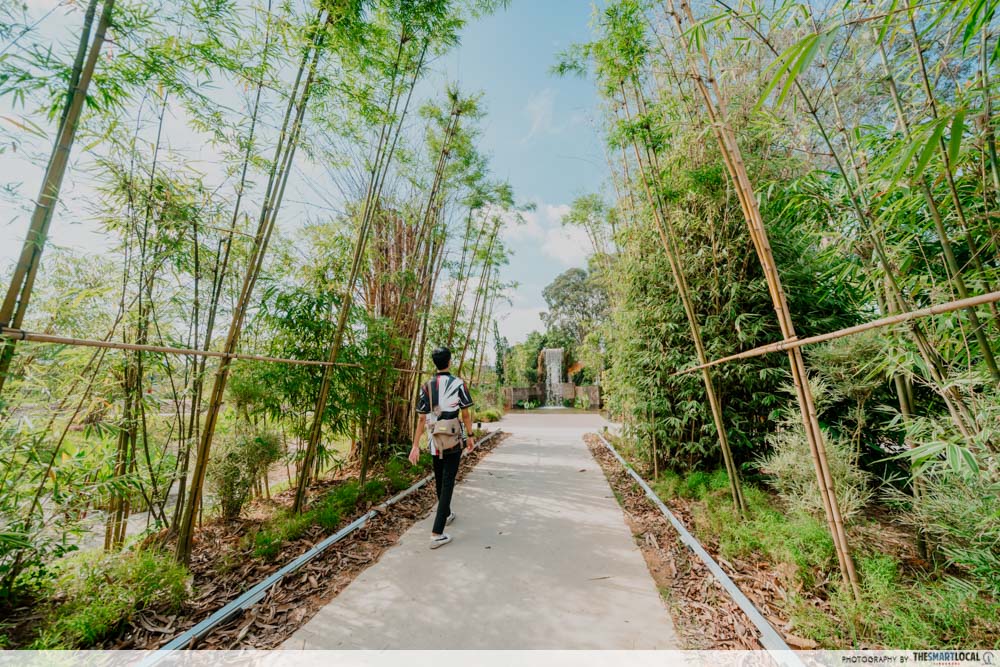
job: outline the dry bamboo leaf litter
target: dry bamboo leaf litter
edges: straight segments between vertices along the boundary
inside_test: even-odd
[[[710,650],[725,649],[758,650],[762,649],[751,622],[724,591],[701,561],[694,557],[662,514],[648,499],[595,436],[587,436],[588,447],[620,500],[627,521],[645,558],[653,578],[670,608],[678,634],[686,649]],[[768,596],[761,594],[760,588],[766,589],[766,576],[752,576],[752,586],[740,586],[756,605]],[[780,627],[788,621],[776,616],[770,604],[760,610],[775,627]],[[690,524],[690,512],[672,509],[685,524]],[[731,575],[734,569],[730,566],[723,566]],[[706,544],[711,553],[715,550]]]

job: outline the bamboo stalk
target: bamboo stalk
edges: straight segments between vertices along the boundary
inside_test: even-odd
[[[886,317],[850,327],[801,339],[791,338],[761,346],[753,349],[711,361],[706,364],[678,371],[673,375],[682,375],[736,360],[759,356],[778,351],[786,351],[848,336],[870,330],[929,316],[960,310],[1000,301],[1000,291],[985,294],[935,305]]]
[[[943,134],[938,137],[937,145],[944,165],[944,177],[952,202],[954,211],[965,234],[965,238],[973,263],[980,272],[982,282],[987,289],[993,289],[986,278],[980,256],[980,252],[968,224],[964,207],[958,192],[953,173],[954,166],[951,162]],[[939,120],[938,107],[927,70],[923,47],[920,41],[915,19],[915,9],[910,0],[905,0],[906,7],[911,11],[905,13],[911,29],[910,34],[919,71],[932,119]],[[1000,372],[997,368],[989,343],[983,351],[994,381],[1000,380]],[[993,313],[994,323],[1000,328],[1000,314],[994,308]]]
[[[480,275],[480,279],[470,318],[468,330],[464,340],[457,373],[460,376],[464,367],[465,359],[475,324],[475,317],[479,307],[480,301],[483,296],[484,285],[492,268],[492,253],[501,227],[501,223],[498,217],[495,223],[486,252],[483,271]]]
[[[105,38],[115,0],[106,0],[99,19],[95,35],[85,62],[78,74],[76,65],[71,76],[71,84],[58,135],[49,161],[15,271],[0,310],[0,326],[20,327],[31,296],[34,281],[47,238],[55,204],[59,195],[86,97]],[[0,349],[0,394],[5,384],[14,352],[14,344],[9,342]],[[88,11],[77,60],[84,50],[90,27],[94,7],[92,3]]]
[[[638,170],[671,271],[675,286],[684,311],[699,362],[704,364],[707,359],[700,327],[683,270],[680,264],[676,233],[666,212],[664,203],[658,195],[654,195],[649,183],[637,142],[633,140],[632,144],[636,157]],[[729,480],[729,484],[734,507],[741,515],[746,509],[740,486],[737,467],[729,443],[721,406],[711,374],[706,368],[701,373]],[[646,145],[646,161],[655,171],[659,170],[656,153]],[[621,87],[624,108],[627,120],[632,121],[624,83]],[[638,106],[643,106],[637,83],[633,82]]]
[[[447,336],[445,345],[450,348],[452,344],[457,320],[460,310],[461,303],[464,297],[468,282],[468,277],[465,273],[465,264],[470,247],[469,242],[472,236],[472,230],[474,215],[474,209],[470,206],[468,214],[465,232],[463,239],[462,255],[459,262],[455,293]],[[485,224],[479,227],[475,245],[472,248],[472,258],[474,259]]]
[[[352,260],[352,266],[339,309],[337,325],[331,344],[328,360],[334,363],[340,352],[353,300],[353,296],[377,203],[380,199],[390,163],[409,107],[416,81],[422,70],[428,45],[425,39],[413,73],[413,81],[406,94],[406,101],[396,127],[391,143],[386,143],[393,131],[391,123],[383,123],[378,146],[376,151],[377,159],[372,171]],[[292,512],[301,512],[305,505],[305,496],[309,478],[309,472],[322,436],[322,425],[332,379],[329,365],[327,366],[321,379],[309,437],[303,461],[302,473],[299,478]],[[401,30],[400,39],[389,91],[389,104],[398,110],[403,90],[395,93],[404,44],[411,38],[405,26]]]
[[[795,332],[785,295],[754,192],[741,152],[726,114],[724,99],[713,72],[712,64],[703,42],[696,45],[707,74],[703,76],[695,62],[682,22],[681,16],[676,10],[674,0],[667,0],[667,5],[685,52],[690,73],[702,98],[727,169],[739,200],[767,281],[773,307],[785,339],[795,338]],[[825,447],[803,357],[799,348],[789,350],[789,359],[801,414],[817,475],[817,482],[842,574],[850,586],[856,599],[860,599],[860,587],[850,553],[846,534],[826,456]],[[696,23],[687,0],[680,0],[681,9],[689,22]],[[706,85],[706,78],[712,87],[715,98]]]
[[[238,234],[253,239],[253,235],[241,233],[236,229],[247,183],[249,167],[253,153],[254,142],[260,109],[264,78],[260,78],[256,88],[240,176],[236,189],[236,196],[228,230],[217,230],[226,232],[225,240],[220,240],[217,251],[202,349],[208,351],[212,344],[216,320],[229,266],[234,235]],[[178,484],[178,493],[171,525],[171,533],[178,530],[185,499],[191,444],[199,440],[201,406],[204,395],[205,374],[207,357],[202,357],[200,363],[196,362],[193,370],[191,410],[186,433],[181,433],[184,445]],[[267,57],[271,42],[271,20],[272,0],[269,0],[266,11],[267,17],[264,42],[260,64],[262,71],[267,64]],[[195,346],[197,349],[197,316],[195,322]],[[197,237],[194,242],[197,250]]]
[[[804,102],[807,112],[812,118],[844,183],[850,204],[858,223],[869,237],[893,298],[889,302],[900,304],[900,308],[909,308],[908,300],[898,282],[895,269],[871,215],[873,209],[862,188],[855,186],[812,99],[796,76],[794,86]],[[930,382],[945,403],[953,422],[964,438],[971,442],[979,428],[974,416],[957,386],[947,381],[945,362],[917,322],[911,322],[910,333],[930,377]],[[761,40],[770,52],[776,57],[780,55],[777,49],[757,27],[723,0],[712,0],[733,15]],[[850,134],[844,131],[844,140],[848,147],[848,157],[854,179],[859,185],[862,181],[859,168],[855,160]],[[834,111],[840,113],[835,86],[830,88]]]
[[[921,192],[928,207],[941,245],[949,280],[954,286],[960,298],[965,299],[970,297],[941,214],[924,174],[914,174],[912,178]],[[912,140],[910,124],[904,112],[901,98],[894,78],[891,71],[884,45],[878,38],[878,30],[872,30],[877,43],[883,70],[898,119],[907,140]],[[974,308],[968,308],[966,313],[988,369],[994,381],[1000,381],[1000,373],[989,341]],[[950,165],[946,165],[946,169],[950,172]]]
[[[114,342],[109,340],[83,339],[31,332],[26,330],[3,327],[0,331],[0,336],[10,340],[49,344],[135,351],[188,356],[205,357],[296,365],[319,366],[329,366],[349,368],[363,368],[363,364],[344,362],[331,362],[327,360],[308,360],[272,357],[268,356],[239,353],[230,353],[200,349],[183,348],[155,345]],[[433,373],[410,368],[393,368],[397,372],[428,375]]]
[[[330,15],[320,9],[308,46],[304,49],[288,101],[268,180],[250,261],[234,311],[224,347],[225,353],[232,354],[238,345],[253,290],[259,275],[274,227],[288,173],[298,144],[299,134],[320,57],[324,31],[331,21]],[[217,369],[193,472],[189,499],[179,526],[176,553],[177,560],[184,563],[189,560],[193,542],[195,520],[201,511],[201,493],[204,485],[210,451],[229,376],[230,358],[223,358]],[[300,94],[300,81],[308,68],[305,81]],[[297,112],[291,121],[297,104]]]
[[[490,295],[491,288],[487,282],[487,297],[488,301],[484,301],[484,307],[476,336],[476,346],[474,350],[475,365],[470,374],[471,386],[477,386],[481,375],[482,367],[482,360],[485,355],[486,341],[487,336],[486,332],[487,324],[492,320],[495,303],[499,293],[499,265],[493,271],[493,280],[492,295]]]

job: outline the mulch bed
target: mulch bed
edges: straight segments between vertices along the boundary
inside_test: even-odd
[[[378,515],[273,587],[262,600],[245,612],[218,626],[196,646],[200,649],[268,649],[277,647],[334,598],[360,573],[378,560],[385,551],[396,543],[402,534],[431,510],[437,499],[431,482]],[[140,612],[119,639],[105,647],[117,649],[156,649],[207,617],[246,590],[306,551],[333,532],[315,526],[302,538],[285,545],[280,559],[270,562],[255,558],[242,544],[243,537],[263,520],[258,518],[237,523],[210,525],[199,531],[190,566],[195,594],[187,601],[179,614],[166,614],[153,610]],[[502,433],[463,458],[458,476],[459,480],[507,436]],[[275,497],[273,503],[290,506],[294,489]],[[370,504],[342,522],[344,526],[371,509]],[[324,482],[317,489],[343,483],[345,478]]]
[[[755,627],[702,562],[682,543],[676,530],[595,435],[587,435],[587,444],[619,499],[628,524],[645,558],[652,576],[671,609],[677,631],[686,649],[711,650],[735,649],[762,650]],[[788,620],[779,608],[787,593],[782,587],[782,576],[767,563],[754,563],[736,559],[730,562],[718,556],[715,544],[702,544],[793,649],[816,648],[816,643],[788,633]],[[671,511],[690,529],[692,522],[688,508],[669,502]]]

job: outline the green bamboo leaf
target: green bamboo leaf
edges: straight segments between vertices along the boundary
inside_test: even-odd
[[[932,459],[938,456],[944,451],[947,446],[945,443],[937,442],[930,442],[910,449],[891,458],[908,458],[915,461],[919,461]]]
[[[965,128],[964,124],[965,110],[964,108],[955,113],[952,123],[948,152],[949,162],[954,170],[959,158],[962,137]]]
[[[898,6],[899,0],[893,0],[885,13],[885,18],[879,31],[878,38],[879,43],[883,41],[891,25],[896,10]]]
[[[781,81],[783,75],[788,69],[788,64],[804,47],[804,42],[799,42],[791,46],[778,56],[779,57],[764,70],[764,76],[770,75],[771,79],[765,87],[757,104],[754,110],[759,110],[770,96]]]
[[[947,117],[937,120],[936,124],[918,159],[914,172],[915,177],[919,178],[933,155],[938,143],[942,137]]]
[[[980,470],[977,459],[971,451],[965,448],[961,448],[961,452],[967,466],[972,472],[978,476],[980,472]]]
[[[977,19],[987,0],[976,0],[976,1],[969,13],[962,39],[963,45],[963,56],[967,51],[968,47],[974,36],[978,31],[981,24]]]
[[[31,542],[25,538],[22,534],[10,532],[0,532],[0,545],[10,548],[17,549],[28,549],[32,547]]]
[[[952,469],[953,472],[958,473],[962,472],[962,456],[955,445],[949,445],[945,451],[945,456],[948,461],[948,467]]]
[[[41,138],[46,138],[47,136],[44,130],[34,122],[27,118],[23,118],[18,120],[9,116],[3,116],[2,119],[5,120],[16,127],[28,133]]]
[[[788,94],[800,75],[811,63],[815,57],[823,40],[821,34],[814,34],[804,40],[802,52],[792,65],[787,74],[787,78],[780,94],[776,102],[776,106],[780,108],[783,104]]]
[[[914,131],[910,139],[910,143],[901,159],[896,159],[895,163],[897,166],[894,176],[887,190],[891,191],[899,180],[906,172],[914,157],[921,146],[921,140],[924,134],[926,126],[921,127]],[[891,164],[894,158],[898,158],[898,151],[894,151],[888,155]]]

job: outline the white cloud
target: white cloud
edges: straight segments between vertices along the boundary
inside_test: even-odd
[[[499,215],[503,220],[502,236],[505,241],[514,243],[533,240],[537,241],[543,238],[545,233],[536,211],[525,211],[520,213],[520,219],[516,210],[492,211],[490,215]]]
[[[561,227],[548,230],[541,249],[545,254],[567,266],[581,266],[585,265],[587,257],[592,254],[592,247],[585,231],[577,227]]]
[[[530,122],[530,128],[528,133],[522,141],[527,141],[541,134],[557,131],[554,125],[556,91],[551,88],[546,88],[532,96],[525,105],[524,112],[528,117]]]
[[[513,308],[497,315],[497,322],[501,335],[507,338],[511,344],[524,341],[532,331],[541,331],[545,328],[540,316],[546,309],[538,307],[527,307],[523,308]]]
[[[548,226],[560,226],[563,217],[569,213],[572,208],[567,204],[552,205],[550,204],[541,204],[538,209],[543,218],[546,222]]]
[[[503,238],[516,249],[519,244],[531,244],[537,247],[544,255],[566,266],[583,265],[592,252],[592,248],[584,231],[578,228],[562,226],[562,218],[571,211],[569,204],[552,204],[541,202],[535,202],[535,209],[521,213],[522,223],[517,223],[517,212],[505,211],[499,213],[505,222]]]

